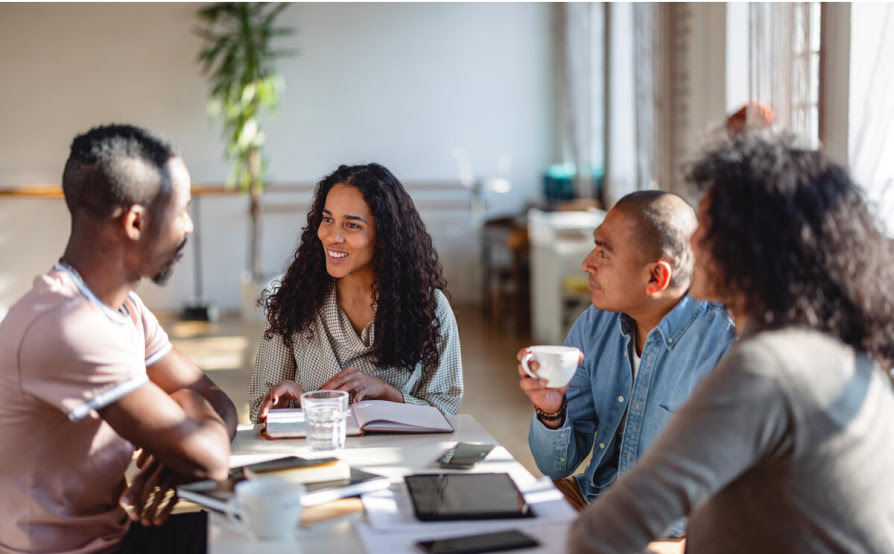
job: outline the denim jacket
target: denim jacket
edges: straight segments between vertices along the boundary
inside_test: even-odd
[[[592,457],[584,474],[575,476],[584,497],[591,502],[615,480],[616,474],[628,471],[664,428],[673,412],[685,402],[701,378],[709,373],[732,343],[734,336],[733,324],[726,311],[720,306],[693,300],[686,294],[649,334],[641,356],[640,365],[634,380],[629,354],[631,341],[635,340],[635,322],[627,315],[599,310],[592,305],[579,317],[566,338],[564,345],[579,347],[584,354],[584,360],[571,380],[567,393],[567,413],[563,426],[555,430],[547,428],[534,416],[530,425],[529,444],[538,468],[553,480],[559,480],[573,473],[592,449]],[[616,447],[613,443],[626,408],[629,412],[620,448],[617,471],[609,465]]]

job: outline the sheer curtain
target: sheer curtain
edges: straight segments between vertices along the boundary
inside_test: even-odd
[[[749,65],[748,70],[749,98],[752,108],[746,113],[746,122],[760,125],[758,118],[762,115],[754,107],[755,103],[768,104],[775,112],[777,125],[789,129],[814,144],[818,144],[819,124],[818,102],[819,86],[819,20],[820,8],[818,2],[782,2],[778,3],[749,3]]]
[[[603,167],[604,101],[604,5],[600,3],[564,3],[559,5],[558,29],[560,60],[560,90],[562,117],[562,140],[564,157],[575,165],[577,172],[575,190],[577,198],[590,199],[594,198],[593,169]]]
[[[788,127],[791,103],[792,73],[792,55],[790,37],[793,24],[792,6],[788,3],[771,4],[767,3],[751,3],[749,7],[749,101],[770,104],[776,112],[779,122]],[[749,120],[755,115],[749,111],[747,115]]]
[[[889,3],[850,3],[850,53],[849,72],[842,70],[840,76],[831,77],[849,80],[847,136],[848,164],[856,181],[864,187],[868,197],[875,205],[890,234],[894,236],[894,93],[894,6]],[[749,101],[770,104],[777,113],[777,124],[815,142],[818,138],[820,8],[818,2],[798,2],[794,3],[754,3],[749,5]],[[841,128],[825,132],[844,132]]]
[[[657,180],[658,176],[657,157],[659,129],[658,122],[658,96],[655,76],[661,74],[661,59],[656,54],[659,37],[659,6],[653,3],[634,3],[633,12],[634,54],[635,144],[636,189],[641,190],[658,188]]]
[[[889,235],[894,236],[894,92],[894,7],[890,4],[873,4],[853,3],[851,7],[851,42],[848,158],[851,171],[856,181],[865,188],[868,198],[876,204],[880,216],[887,225]]]
[[[656,188],[658,137],[658,109],[659,95],[655,77],[661,69],[657,45],[659,38],[659,7],[656,3],[613,4],[607,9],[604,3],[562,3],[559,8],[558,29],[560,60],[559,80],[563,127],[563,155],[577,166],[576,194],[578,198],[593,198],[593,170],[602,168],[604,176],[603,201],[607,202],[606,208],[623,195],[633,190]]]

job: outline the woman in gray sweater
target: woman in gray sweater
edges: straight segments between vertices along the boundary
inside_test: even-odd
[[[689,515],[687,551],[735,553],[894,552],[894,401],[889,374],[894,356],[894,247],[870,213],[857,185],[821,151],[799,147],[791,136],[744,134],[719,146],[690,167],[688,178],[705,193],[699,207],[699,228],[691,239],[697,261],[691,296],[723,302],[734,317],[740,341],[703,382],[641,461],[575,522],[569,537],[569,552],[637,553],[681,516]]]

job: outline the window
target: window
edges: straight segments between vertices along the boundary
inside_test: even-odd
[[[813,139],[819,139],[819,84],[821,11],[819,2],[801,2],[792,4],[793,16],[792,83],[791,106],[791,129],[798,134]]]

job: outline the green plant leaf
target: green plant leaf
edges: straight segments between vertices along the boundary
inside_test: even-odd
[[[273,7],[265,18],[263,22],[263,27],[270,27],[283,10],[287,8],[290,4],[286,2],[282,2]]]
[[[257,119],[251,118],[243,125],[238,134],[237,145],[240,150],[246,149],[250,145],[252,144],[258,133],[258,128]]]
[[[248,84],[243,87],[241,92],[240,99],[241,104],[245,105],[253,101],[257,96],[257,91],[258,89],[257,82],[253,82]]]
[[[275,60],[295,55],[297,51],[274,43],[278,39],[296,34],[295,29],[277,24],[277,19],[290,4],[286,3],[248,3],[224,2],[204,6],[196,12],[200,23],[191,31],[203,41],[195,59],[208,80],[211,91],[206,107],[209,115],[221,119],[225,153],[232,165],[227,182],[231,186],[238,186],[246,191],[248,187],[263,187],[267,165],[262,150],[266,138],[259,121],[266,111],[275,110],[285,86],[283,78],[275,72]]]
[[[271,29],[268,34],[271,38],[275,37],[286,36],[290,36],[296,34],[297,31],[295,29],[286,27],[279,27]]]

